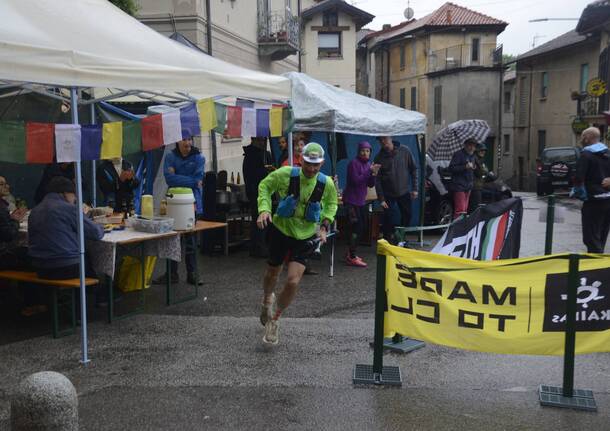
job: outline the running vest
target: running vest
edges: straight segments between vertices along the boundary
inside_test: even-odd
[[[280,217],[288,218],[293,217],[299,200],[300,192],[300,167],[293,167],[291,171],[290,181],[287,196],[280,201],[276,213]],[[306,206],[304,217],[308,222],[320,223],[321,206],[320,202],[323,195],[327,178],[324,174],[318,173],[316,184]]]

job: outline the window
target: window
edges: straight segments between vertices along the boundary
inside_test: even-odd
[[[510,113],[511,111],[511,93],[512,92],[508,91],[504,93],[504,112],[506,113]]]
[[[582,93],[586,91],[587,81],[588,83],[589,77],[589,67],[588,63],[586,64],[581,64],[580,69],[580,92]]]
[[[542,73],[541,82],[541,98],[546,98],[548,95],[548,91],[549,81],[548,72],[544,72]]]
[[[335,11],[328,11],[323,14],[323,26],[326,27],[337,27],[338,25],[338,13]]]
[[[412,88],[411,86],[411,100],[410,109],[414,111],[418,110],[417,109],[417,89],[414,85]]]
[[[400,46],[400,70],[404,70],[405,68],[405,61],[406,63],[405,54],[405,46],[404,44]]]
[[[504,134],[503,138],[504,148],[504,154],[510,154],[510,135],[508,134]]]
[[[471,61],[472,62],[478,62],[479,60],[480,43],[480,39],[478,38],[473,38],[472,40]]]
[[[441,107],[442,97],[442,86],[437,86],[435,87],[434,88],[434,124],[441,124],[442,122],[442,114],[441,110],[442,106]]]
[[[341,57],[341,33],[318,33],[318,57]]]
[[[542,156],[543,151],[546,146],[546,131],[544,130],[539,130],[538,133],[538,157]]]
[[[405,88],[401,88],[400,91],[400,106],[401,108],[405,108],[406,106],[406,95]]]

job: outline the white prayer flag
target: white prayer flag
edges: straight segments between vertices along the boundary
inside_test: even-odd
[[[242,136],[256,136],[256,110],[253,108],[242,108]]]
[[[74,124],[56,124],[55,127],[56,155],[57,163],[62,163],[80,161],[81,159],[81,126]]]
[[[175,109],[167,112],[162,112],[162,116],[163,136],[164,145],[172,144],[182,140],[182,130],[180,117],[180,113],[179,109]]]

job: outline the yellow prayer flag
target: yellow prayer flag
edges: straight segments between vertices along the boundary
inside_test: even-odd
[[[217,119],[216,112],[214,104],[214,100],[212,98],[208,98],[197,101],[197,108],[199,116],[200,126],[201,132],[205,132],[209,131],[217,126]]]
[[[123,138],[122,122],[103,123],[101,152],[100,153],[100,159],[106,159],[119,158],[122,156]]]
[[[277,137],[282,136],[282,108],[271,108],[269,116],[270,130],[271,137]]]

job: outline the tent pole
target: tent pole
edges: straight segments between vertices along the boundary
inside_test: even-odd
[[[84,232],[82,189],[81,160],[75,161],[75,169],[77,200],[77,229],[79,245],[79,265],[80,287],[81,321],[81,363],[86,364],[90,362],[88,357],[87,334],[87,321],[86,298],[85,273],[85,255]],[[78,115],[78,98],[75,86],[71,87],[71,106],[72,124],[79,124]]]
[[[288,132],[288,138],[287,136],[288,146],[288,156],[289,166],[293,167],[293,134],[290,132]]]
[[[337,158],[337,143],[336,132],[332,132],[330,135],[331,153],[331,175],[333,182],[337,172],[336,168]],[[330,264],[329,276],[334,278],[334,270],[335,250],[336,236],[332,237]],[[336,232],[336,219],[335,219],[332,230]]]
[[[427,170],[426,165],[426,147],[425,136],[421,135],[417,135],[420,145],[420,173],[419,178],[420,182],[419,186],[420,212],[420,227],[422,228],[419,232],[420,246],[422,249],[424,244],[423,233],[423,228],[425,224],[425,188],[426,174]]]
[[[96,190],[97,186],[96,181],[96,161],[92,159],[91,163],[92,171],[92,177],[91,181],[92,187],[91,193],[92,199],[92,204],[94,208],[97,207]],[[96,124],[95,113],[95,105],[93,102],[90,106],[90,110],[91,122],[92,125]]]

